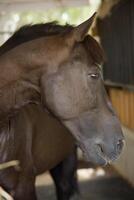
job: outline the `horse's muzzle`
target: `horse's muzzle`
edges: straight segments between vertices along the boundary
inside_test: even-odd
[[[100,142],[98,143],[94,143],[94,144],[89,141],[83,142],[85,143],[79,144],[79,145],[83,152],[85,158],[87,162],[92,162],[99,165],[105,165],[109,164],[117,159],[121,153],[125,142],[126,141],[122,138],[123,139],[119,139],[117,143],[114,145],[105,144]]]

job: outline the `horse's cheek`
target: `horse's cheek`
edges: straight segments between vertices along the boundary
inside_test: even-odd
[[[53,97],[52,92],[53,94],[52,90],[53,92],[53,80],[51,75],[49,76],[43,75],[41,78],[40,84],[41,92],[41,98],[42,104],[46,107],[50,109],[52,109],[53,105]]]
[[[47,77],[43,77],[41,81],[41,85],[42,101],[45,107],[46,107],[52,111],[55,115],[61,117],[61,118],[68,117],[68,115],[70,115],[72,104],[71,99],[69,93],[69,85],[68,87],[65,81],[62,77],[55,74],[56,75],[51,75]]]
[[[53,99],[53,103],[54,109],[57,115],[61,117],[62,118],[68,118],[72,117],[73,113],[74,102],[72,98],[72,89],[70,85],[71,84],[68,84],[65,80],[61,79],[56,79],[53,85],[52,90],[52,95],[51,95]]]

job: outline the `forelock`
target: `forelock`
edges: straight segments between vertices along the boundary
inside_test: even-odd
[[[87,35],[84,40],[83,43],[86,50],[87,54],[88,55],[92,58],[93,62],[99,65],[102,65],[100,64],[104,63],[105,59],[104,51],[103,50],[96,40],[91,36],[89,35]]]

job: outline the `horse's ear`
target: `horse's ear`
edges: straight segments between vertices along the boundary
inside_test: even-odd
[[[78,42],[82,41],[88,32],[95,18],[96,14],[95,12],[89,19],[77,26],[72,29],[70,36],[71,41],[74,42]]]
[[[74,34],[75,40],[79,42],[83,40],[85,36],[88,32],[95,18],[96,14],[95,12],[90,18],[81,24],[75,27],[74,30]]]

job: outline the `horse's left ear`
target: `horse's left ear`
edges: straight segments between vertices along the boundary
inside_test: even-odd
[[[78,42],[82,41],[88,32],[95,18],[96,14],[95,12],[89,19],[77,26],[72,29],[70,33],[71,33],[68,39],[72,39],[69,41],[72,41],[74,44],[74,42]]]
[[[78,41],[79,42],[83,40],[85,36],[88,32],[95,18],[96,14],[95,12],[90,18],[81,24],[75,27],[74,30],[74,36],[77,42]]]

